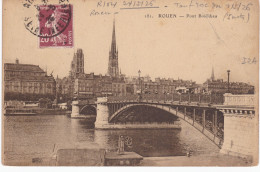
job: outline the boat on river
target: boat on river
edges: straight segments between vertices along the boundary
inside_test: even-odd
[[[35,115],[37,114],[34,109],[28,109],[24,108],[20,109],[14,108],[10,108],[12,109],[5,109],[4,111],[4,115],[7,116],[20,116]]]

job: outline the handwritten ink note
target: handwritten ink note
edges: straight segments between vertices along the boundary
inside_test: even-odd
[[[147,10],[148,13],[143,17],[148,18],[182,18],[183,20],[187,19],[220,19],[225,22],[231,21],[235,21],[247,23],[251,20],[251,9],[257,4],[254,4],[250,1],[231,1],[213,0],[211,1],[197,0],[167,1],[163,2],[155,0],[127,0],[119,1],[105,0],[101,0],[96,3],[96,7],[90,11],[90,16],[95,16],[116,14],[127,10],[133,13],[137,13],[139,11]],[[166,11],[170,11],[170,15],[164,15]]]
[[[250,10],[253,5],[254,4],[250,2],[238,1],[230,1],[222,2],[216,1],[208,2],[195,0],[191,0],[187,3],[181,2],[175,2],[173,3],[176,8],[180,8],[192,10],[195,9],[205,10],[211,12],[210,14],[206,15],[207,16],[206,18],[218,18],[213,14],[221,10],[225,10],[226,11],[224,16],[220,16],[223,18],[223,21],[228,20],[240,20],[245,22],[249,22],[250,18]],[[204,16],[200,14],[199,13],[198,18],[205,18]]]
[[[256,57],[243,57],[242,59],[242,63],[240,64],[257,64],[257,62]]]

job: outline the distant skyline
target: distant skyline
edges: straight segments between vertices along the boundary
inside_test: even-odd
[[[147,76],[151,77],[152,80],[155,80],[155,78],[159,78],[163,79],[163,78],[167,79],[182,80],[189,80],[194,81],[198,84],[202,84],[208,80],[209,79],[211,79],[212,73],[210,73],[208,78],[204,79],[206,80],[201,83],[199,83],[195,80],[191,79],[184,79],[180,77],[175,78],[168,76],[169,77],[155,76],[153,77],[148,74],[142,74],[142,70],[140,68],[141,74],[140,78],[141,77],[149,77]],[[51,70],[53,71],[48,70],[48,69],[47,65],[44,69],[41,65],[37,64],[31,64],[34,65],[39,65],[46,73],[46,70],[48,75],[52,74],[54,77],[55,78],[57,77],[61,79],[64,77],[68,77],[69,75],[70,70],[71,68],[68,69],[68,74],[66,75],[58,75],[60,74],[55,75],[54,72],[55,74],[55,69]],[[100,74],[103,75],[107,75],[107,71],[106,73],[97,73],[94,71],[88,71],[90,72],[85,72],[85,74],[95,73],[93,74],[98,75]],[[124,73],[120,73],[126,75],[126,77],[138,77],[138,73],[138,71],[136,72],[137,74],[135,75],[128,75]],[[223,82],[228,81],[222,78],[218,78],[214,77],[215,79],[216,80],[220,80],[218,79],[225,81]],[[232,80],[229,82],[243,82],[241,81],[232,81]],[[20,64],[24,64],[26,63],[22,63],[19,61]],[[13,62],[9,62],[11,63],[15,63],[15,61]],[[248,83],[252,84],[253,83],[247,82]],[[118,69],[121,71],[121,68]],[[214,65],[212,68],[214,69]],[[215,71],[214,74],[215,76]],[[83,52],[84,54],[84,51]]]
[[[118,49],[119,67],[124,75],[131,76],[138,76],[138,71],[140,68],[142,76],[148,75],[153,79],[157,77],[191,80],[201,84],[211,77],[212,66],[214,69],[215,78],[220,79],[227,80],[227,69],[231,70],[230,82],[244,82],[253,84],[257,84],[258,80],[255,74],[258,69],[258,65],[249,64],[241,65],[243,57],[258,57],[255,51],[258,45],[255,45],[256,39],[253,27],[257,17],[253,15],[249,23],[229,22],[223,22],[222,19],[198,19],[194,20],[174,19],[162,19],[155,17],[151,19],[144,18],[145,10],[134,13],[130,11],[124,10],[115,16],[116,36]],[[113,15],[101,16],[90,16],[91,9],[96,7],[95,1],[83,1],[73,4],[74,15],[73,20],[73,26],[74,48],[44,48],[40,49],[38,44],[39,38],[32,34],[24,28],[23,19],[23,8],[17,8],[13,7],[14,3],[5,2],[6,8],[3,12],[3,19],[8,26],[8,30],[3,27],[3,62],[14,63],[17,57],[21,63],[38,65],[45,70],[47,66],[49,75],[53,70],[53,76],[63,77],[68,76],[73,55],[79,47],[82,49],[85,57],[85,73],[106,74],[108,66],[109,52],[112,37]],[[154,16],[161,12],[160,9],[153,9]],[[12,18],[13,15],[21,17]],[[176,14],[179,9],[175,9]]]

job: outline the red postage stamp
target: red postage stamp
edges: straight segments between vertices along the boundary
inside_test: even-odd
[[[73,15],[72,17],[73,12],[72,5],[42,5],[40,6],[39,15],[39,26],[40,30],[39,45],[40,48],[51,47],[73,47]]]

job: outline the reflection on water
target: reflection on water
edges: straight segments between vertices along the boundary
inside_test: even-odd
[[[103,148],[113,150],[117,149],[118,139],[119,135],[126,135],[132,137],[133,141],[132,147],[126,148],[129,151],[133,151],[145,156],[171,156],[184,155],[188,148],[198,153],[214,152],[219,151],[217,147],[195,129],[183,122],[181,130],[167,129],[143,129],[134,130],[136,129],[128,130],[95,130],[93,124],[91,124],[85,120],[79,119],[71,119],[66,116],[60,115],[48,115],[44,116],[4,116],[4,159],[12,161],[16,161],[20,159],[30,159],[34,157],[48,157],[53,151],[54,145],[57,145],[69,147],[73,147],[78,144],[84,145],[86,146],[96,144]]]

